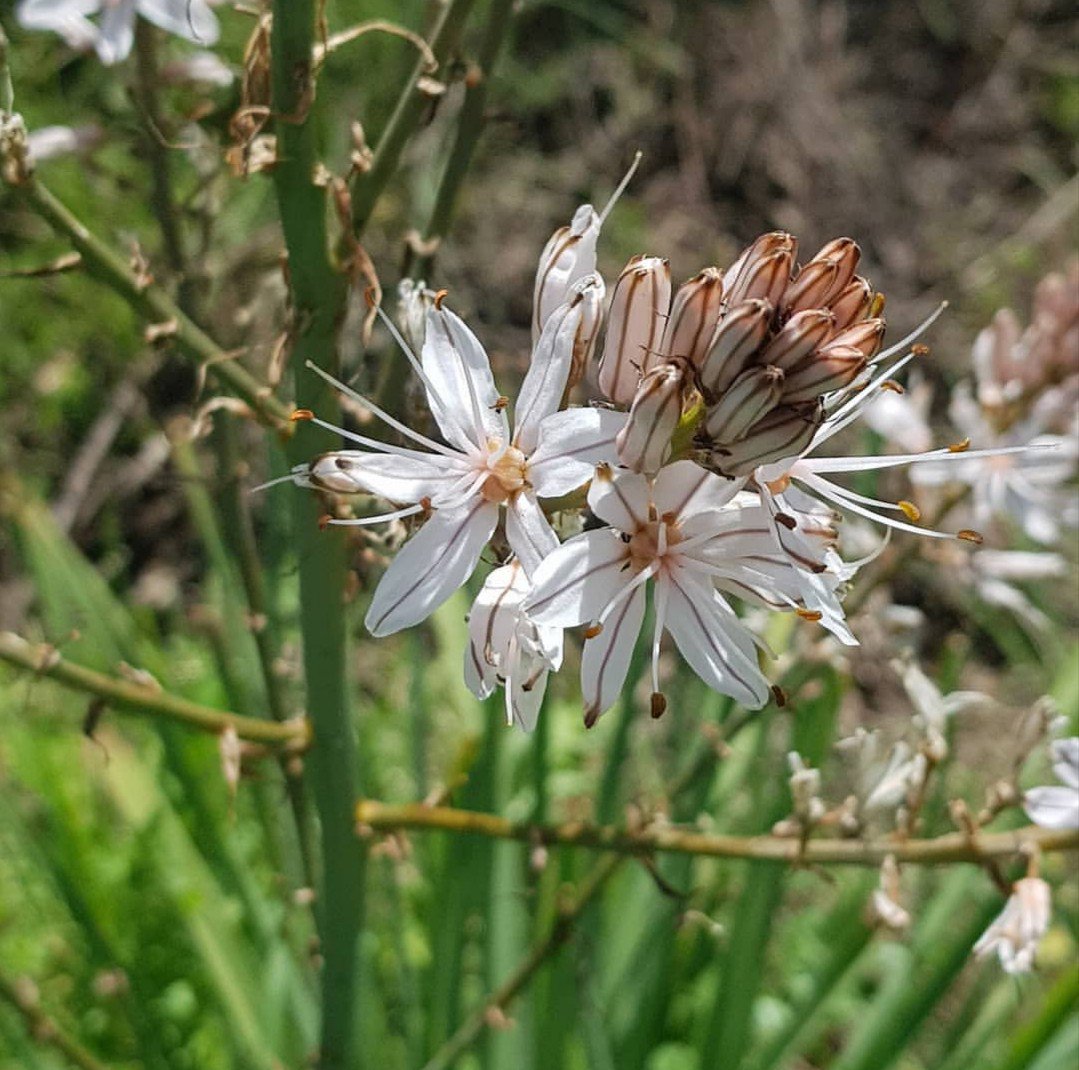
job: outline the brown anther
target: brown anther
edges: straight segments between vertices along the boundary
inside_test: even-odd
[[[310,409],[295,409],[291,414],[289,418],[291,422],[306,421],[314,420],[314,414]]]
[[[502,412],[509,406],[509,398],[501,394],[491,406],[492,409],[497,412]]]
[[[918,523],[921,518],[921,512],[916,505],[908,500],[898,500],[897,505],[912,523]]]
[[[873,294],[868,313],[868,318],[878,318],[883,311],[886,303],[886,296],[882,293],[878,292]]]
[[[913,355],[920,358],[924,358],[930,354],[930,347],[923,343],[917,343],[910,348]]]
[[[772,684],[771,691],[776,705],[780,708],[785,708],[788,702],[788,698],[784,689],[777,684]]]
[[[657,522],[659,518],[657,509],[654,504],[650,503],[648,509],[648,518],[650,522]]]
[[[820,611],[811,610],[803,607],[797,607],[796,612],[799,617],[810,622],[818,622],[822,619],[823,615]]]
[[[609,463],[604,462],[596,466],[595,475],[596,479],[603,482],[610,482],[613,478],[613,471]]]
[[[381,296],[376,287],[372,286],[367,286],[364,291],[364,296],[365,302],[368,308],[373,309],[377,307]]]
[[[443,302],[448,295],[449,291],[447,289],[443,289],[436,292],[433,301],[435,310],[441,310]]]
[[[658,719],[666,712],[668,704],[665,695],[659,692],[652,692],[650,700],[650,710],[652,719]]]
[[[776,521],[789,530],[796,530],[797,526],[797,520],[788,514],[780,512],[777,512],[775,516]]]
[[[975,530],[971,529],[962,529],[956,533],[956,537],[961,540],[969,542],[976,545],[981,545],[984,541],[983,535]]]
[[[432,504],[430,496],[425,496],[421,498],[419,503],[423,510],[425,515],[429,514],[432,510]]]
[[[603,625],[597,622],[592,624],[585,628],[583,635],[586,640],[593,639],[602,633],[603,629]]]
[[[905,388],[895,380],[887,379],[880,384],[880,390],[889,391],[901,395],[906,393]]]
[[[334,518],[331,514],[324,514],[318,518],[318,525],[320,530],[325,530],[331,523]]]
[[[952,444],[947,447],[950,453],[960,453],[965,452],[970,449],[971,441],[969,437],[957,443]]]

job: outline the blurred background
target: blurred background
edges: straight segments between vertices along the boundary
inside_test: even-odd
[[[1005,306],[1027,323],[1036,282],[1074,257],[1079,213],[1079,25],[1073,5],[1051,0],[745,0],[539,0],[519,4],[486,99],[488,120],[441,245],[423,244],[488,6],[480,2],[363,241],[387,294],[418,261],[485,341],[502,382],[526,367],[535,263],[546,239],[584,201],[602,205],[640,149],[642,165],[603,231],[599,264],[609,283],[633,253],[666,255],[679,281],[708,264],[726,265],[761,231],[790,229],[807,255],[841,233],[860,242],[863,272],[888,298],[889,338],[898,339],[947,299],[920,366],[939,443],[959,437],[946,413],[978,332]],[[317,951],[294,844],[280,842],[286,794],[278,765],[247,755],[237,784],[218,742],[170,725],[121,719],[37,676],[0,664],[0,974],[19,989],[0,1009],[0,1068],[65,1066],[50,1038],[30,1038],[18,1003],[34,1005],[109,1067],[302,1067],[315,1044]],[[1075,858],[1045,859],[1058,907],[1038,975],[1016,981],[967,953],[1002,901],[974,867],[904,871],[910,933],[880,934],[861,919],[876,872],[792,870],[680,858],[622,864],[506,1012],[493,1012],[460,1067],[609,1068],[1062,1069],[1079,1061]],[[1038,622],[990,604],[901,541],[902,560],[861,604],[861,649],[839,651],[782,625],[772,634],[793,702],[743,727],[738,713],[670,662],[671,713],[654,725],[635,695],[585,733],[573,671],[556,680],[535,739],[504,732],[499,703],[479,704],[460,682],[464,592],[422,628],[373,644],[360,624],[386,546],[357,538],[346,614],[365,795],[396,802],[438,797],[519,819],[621,821],[656,811],[718,831],[761,833],[789,812],[783,754],[793,747],[825,764],[827,793],[839,803],[850,776],[830,745],[859,726],[901,738],[913,710],[890,659],[908,649],[943,690],[978,689],[998,700],[954,726],[954,755],[925,811],[923,835],[951,830],[946,801],[964,796],[972,807],[1032,749],[1025,712],[1044,694],[1075,724],[1077,697],[1075,534],[1069,533],[1063,577],[1024,589]],[[111,292],[63,257],[71,251],[12,191],[0,193],[0,624],[98,670],[147,678],[198,702],[229,709],[259,666],[231,519],[238,493],[283,469],[279,446],[250,420],[192,439],[188,421],[215,392]],[[76,132],[54,157],[42,147],[39,173],[80,218],[138,267],[176,289],[215,339],[262,379],[275,376],[287,311],[273,188],[265,173],[239,177],[226,161],[251,15],[221,4],[217,65],[191,70],[192,45],[157,33],[152,73],[133,58],[112,68],[20,25],[2,2],[18,108],[32,131],[59,124]],[[420,1068],[528,954],[556,914],[564,883],[579,886],[595,865],[589,854],[419,833],[379,843],[369,870],[360,1013],[369,1066]],[[343,174],[359,141],[375,145],[417,55],[408,40],[372,31],[328,55],[319,80],[322,160]],[[287,712],[303,712],[287,484],[248,501],[265,576],[275,676]],[[422,32],[437,5],[413,0],[326,0],[330,31],[384,18]],[[361,346],[361,303],[342,334],[346,376],[377,386],[394,365],[386,338]],[[182,230],[182,264],[154,206],[164,165]],[[1050,782],[1044,755],[1024,772],[1024,784]],[[1032,549],[1020,534],[1001,531],[991,547]]]

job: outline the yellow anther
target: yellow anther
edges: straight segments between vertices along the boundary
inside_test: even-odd
[[[969,437],[957,443],[952,444],[947,447],[950,453],[960,453],[965,452],[970,449],[971,441]]]
[[[795,610],[799,617],[810,622],[818,622],[822,619],[823,615],[820,611],[810,610],[803,607],[799,607]]]
[[[898,500],[897,505],[912,523],[918,523],[921,518],[921,512],[916,505],[908,500]]]
[[[880,390],[889,391],[901,395],[905,394],[906,392],[905,388],[895,380],[887,379],[880,384]]]
[[[308,421],[314,419],[314,413],[308,409],[299,408],[294,410],[290,416],[290,421],[294,422],[303,421]]]
[[[603,625],[597,622],[592,624],[585,628],[584,633],[584,638],[587,640],[593,639],[602,633],[603,629]]]
[[[980,545],[984,542],[984,538],[982,534],[972,529],[962,529],[955,534],[958,539],[972,543],[976,545]]]

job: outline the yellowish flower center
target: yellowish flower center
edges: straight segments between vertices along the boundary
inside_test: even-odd
[[[492,443],[489,447],[487,466],[489,473],[481,488],[482,495],[489,502],[502,503],[508,500],[527,483],[527,460],[522,451],[512,446],[506,448],[499,457],[499,452],[502,448],[500,443]]]
[[[665,534],[665,553],[682,540],[680,528],[673,514],[665,514],[660,519],[648,522],[637,530],[629,539],[628,548],[632,567],[638,572],[653,563],[661,554],[660,530]]]

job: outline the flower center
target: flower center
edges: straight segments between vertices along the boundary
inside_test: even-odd
[[[486,464],[489,474],[482,485],[481,493],[488,502],[503,503],[524,486],[526,482],[527,468],[526,457],[522,451],[512,446],[502,449],[501,443],[491,443],[489,447],[489,452]]]
[[[632,567],[638,572],[650,565],[659,558],[665,557],[682,538],[680,528],[672,514],[666,514],[660,519],[648,522],[637,530],[628,540],[628,549]]]

